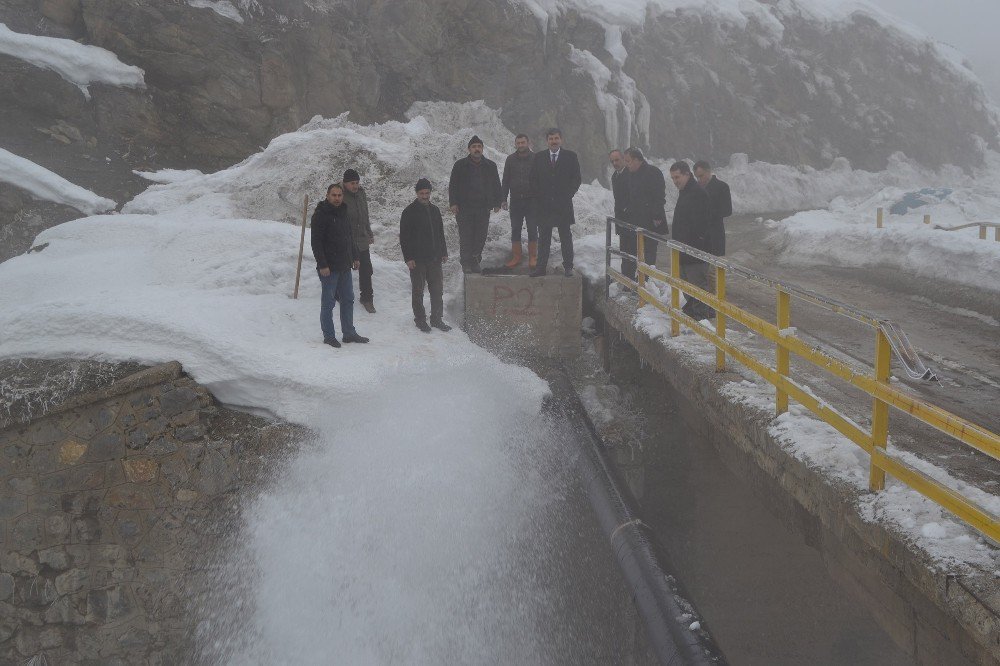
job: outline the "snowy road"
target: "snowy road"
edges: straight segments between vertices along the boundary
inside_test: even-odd
[[[775,247],[767,242],[768,229],[750,217],[736,217],[727,222],[727,245],[731,261],[899,322],[925,363],[939,374],[940,384],[908,380],[896,364],[893,373],[913,394],[994,431],[1000,430],[1000,322],[994,317],[1000,298],[986,293],[976,294],[965,288],[955,288],[877,269],[784,266],[776,257]],[[893,410],[890,416],[892,442],[946,467],[956,476],[993,492],[1000,477],[1000,464]],[[792,324],[802,338],[837,349],[844,358],[869,367],[874,357],[874,333],[869,327],[793,299]],[[803,362],[793,361],[793,368],[800,368],[811,388],[860,423],[870,423],[869,398]],[[760,290],[743,280],[731,279],[727,286],[730,300],[773,322],[775,314],[774,290]],[[761,344],[760,349],[767,359],[774,360],[770,345]],[[668,259],[661,253],[661,262],[667,266]]]

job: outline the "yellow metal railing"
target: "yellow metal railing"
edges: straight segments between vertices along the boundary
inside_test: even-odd
[[[947,227],[938,225],[934,225],[934,229],[949,231],[956,231],[974,227],[978,227],[979,231],[979,239],[986,240],[988,235],[988,229],[992,228],[994,231],[994,240],[1000,243],[1000,223],[984,221],[979,221],[955,226]],[[876,228],[880,229],[884,227],[885,217],[883,207],[876,208]],[[931,215],[925,214],[923,217],[923,223],[927,225],[931,225]]]
[[[924,367],[901,330],[892,322],[810,291],[773,279],[645,229],[607,217],[606,242],[606,290],[614,281],[637,293],[640,307],[648,304],[667,314],[671,320],[671,336],[679,336],[681,324],[716,345],[716,369],[725,370],[726,358],[730,356],[775,386],[776,414],[787,412],[789,400],[796,400],[870,455],[869,487],[873,491],[884,490],[886,473],[943,507],[1000,544],[1000,518],[967,497],[909,465],[887,449],[890,406],[995,459],[1000,460],[1000,435],[890,385],[890,366],[894,352],[912,378],[937,379]],[[792,297],[801,299],[875,328],[875,355],[870,372],[859,370],[796,337],[790,326]],[[816,396],[792,374],[790,359],[793,354],[870,395],[873,401],[870,433]],[[775,324],[738,307],[726,299],[727,274],[735,274],[777,291]],[[776,362],[773,368],[727,338],[727,322],[735,322],[776,344]],[[715,268],[715,293],[710,292],[680,278],[680,258],[682,253],[701,259]],[[680,309],[680,293],[698,299],[717,311],[714,330],[690,318]],[[646,239],[654,240],[670,248],[671,260],[669,274],[643,262]],[[637,257],[612,247],[612,225],[637,234]],[[611,267],[611,256],[627,257],[637,263],[637,277],[633,280]],[[650,278],[670,286],[670,304],[665,303],[646,287]]]

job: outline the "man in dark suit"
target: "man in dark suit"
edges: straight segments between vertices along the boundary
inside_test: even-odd
[[[609,152],[609,160],[612,166],[613,170],[611,177],[612,190],[614,198],[614,215],[616,219],[624,220],[624,211],[626,195],[625,188],[625,182],[628,174],[625,163],[624,155],[621,150],[616,149]],[[620,234],[621,230],[616,229],[616,233]]]
[[[546,132],[547,149],[536,153],[531,175],[537,208],[539,244],[536,268],[530,273],[531,277],[545,276],[550,253],[553,228],[558,228],[563,260],[563,270],[566,277],[572,277],[574,255],[571,225],[575,223],[573,199],[582,182],[580,166],[576,153],[562,148],[561,130],[553,128]]]
[[[625,160],[628,176],[626,182],[626,200],[623,213],[625,221],[660,234],[668,233],[665,211],[665,181],[662,171],[646,161],[641,150],[635,147],[629,147],[625,152]],[[636,233],[624,229],[620,241],[621,250],[635,256],[638,250]],[[653,266],[656,262],[657,242],[646,238],[642,262]],[[637,266],[633,260],[622,259],[622,273],[631,279],[635,279]]]
[[[726,242],[724,222],[724,218],[732,215],[732,204],[730,188],[728,184],[720,180],[713,174],[711,165],[707,161],[701,160],[694,164],[693,173],[698,182],[709,196],[712,218],[709,230],[708,251],[717,256],[724,256],[726,252]]]
[[[679,191],[673,219],[673,239],[699,250],[708,251],[708,234],[712,218],[709,196],[697,182],[686,162],[681,161],[673,164],[670,169],[671,179]],[[680,270],[682,279],[707,291],[711,289],[709,282],[709,265],[700,259],[682,252]],[[688,295],[683,312],[697,321],[714,317],[714,310],[702,302]]]

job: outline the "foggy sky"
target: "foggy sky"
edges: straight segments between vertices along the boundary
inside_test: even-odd
[[[1000,104],[1000,37],[1000,0],[868,0],[873,4],[882,8],[892,14],[902,17],[936,39],[954,46],[966,56],[972,65],[974,71],[983,82],[993,100]]]

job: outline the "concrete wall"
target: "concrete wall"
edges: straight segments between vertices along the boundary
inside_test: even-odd
[[[593,301],[613,328],[637,350],[642,359],[665,378],[674,391],[673,397],[690,427],[715,447],[725,464],[737,474],[747,479],[773,512],[823,554],[828,570],[868,608],[891,637],[922,665],[1000,664],[1000,584],[994,572],[968,570],[960,573],[942,571],[926,554],[913,547],[904,537],[881,524],[864,521],[855,508],[855,491],[834,483],[789,453],[768,431],[771,416],[730,401],[718,391],[725,382],[739,378],[734,372],[717,374],[665,349],[660,343],[633,327],[634,310],[615,302],[605,303],[602,296]]]
[[[467,274],[465,278],[465,329],[475,342],[505,357],[517,358],[535,356],[565,357],[578,355],[581,349],[582,295],[582,280],[578,275],[571,278],[556,276],[532,278],[522,275],[489,275]]]
[[[215,407],[209,392],[182,374],[180,364],[171,363],[134,374],[105,388],[75,397],[59,408],[27,424],[13,425],[0,432],[0,663],[20,663],[41,654],[51,663],[184,663],[185,646],[194,632],[187,603],[196,570],[205,566],[214,547],[219,514],[234,522],[234,493],[249,477],[242,449],[260,447],[261,429],[254,436],[230,436],[246,427],[220,427],[219,419],[228,413]],[[228,423],[257,417],[242,415]]]

